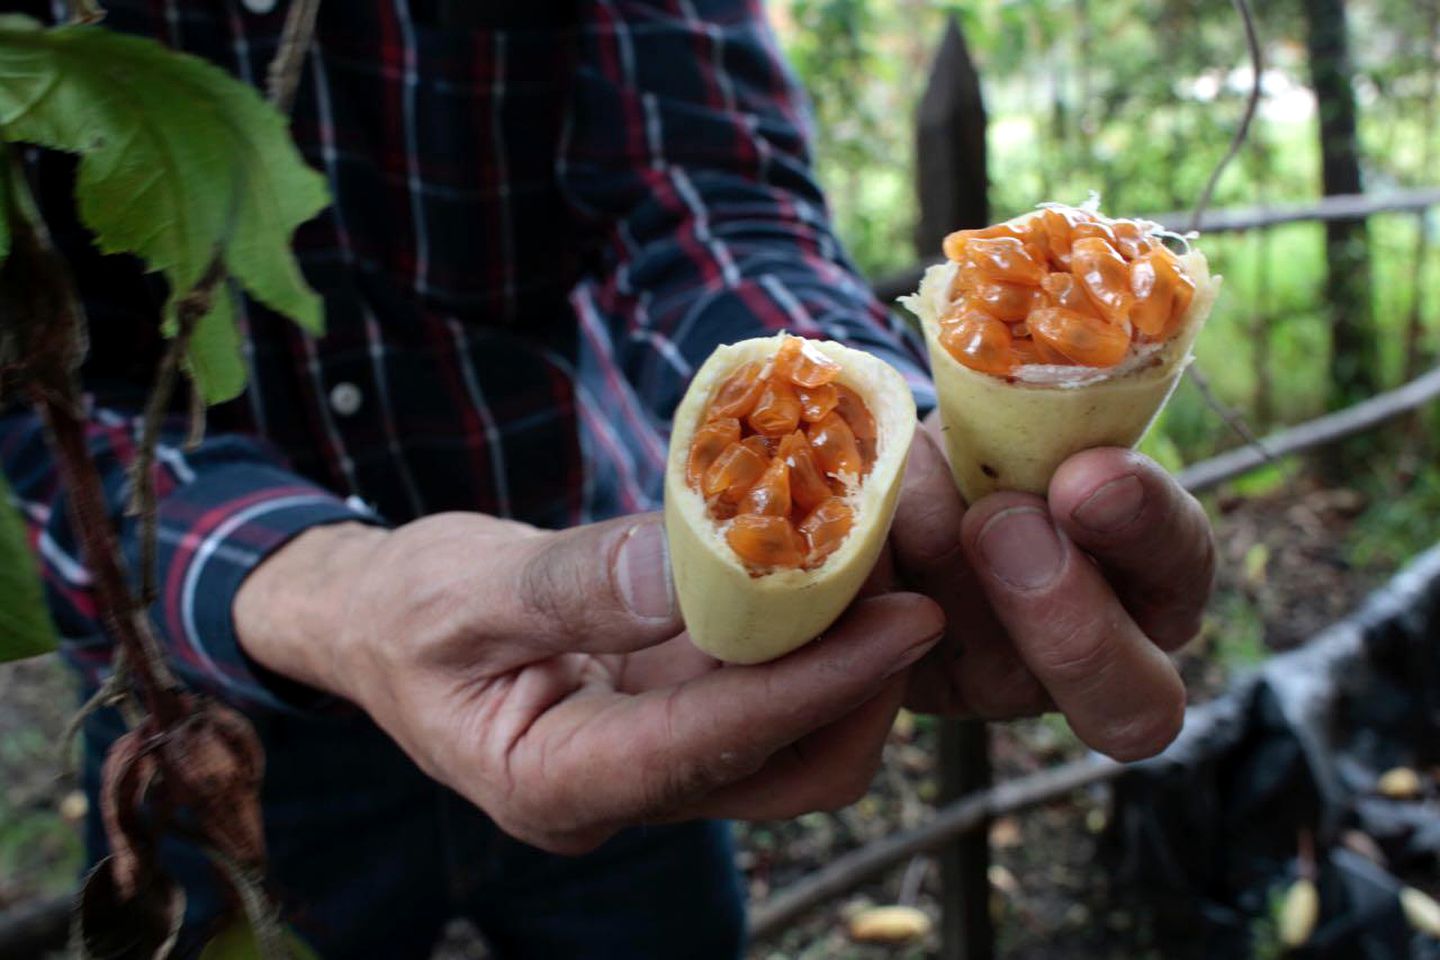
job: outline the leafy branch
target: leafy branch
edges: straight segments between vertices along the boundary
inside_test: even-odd
[[[228,287],[231,278],[249,295],[315,333],[321,328],[321,301],[307,286],[289,249],[290,235],[327,203],[323,179],[301,161],[275,102],[289,107],[313,32],[319,0],[294,3],[271,71],[272,105],[219,69],[151,42],[83,25],[101,15],[95,4],[76,0],[72,24],[48,30],[26,16],[0,15],[0,392],[25,395],[45,424],[105,630],[116,641],[115,674],[92,704],[120,701],[139,720],[114,744],[105,760],[100,803],[112,852],[85,881],[74,926],[83,956],[108,955],[119,942],[135,955],[158,956],[170,949],[184,901],[154,858],[161,831],[187,832],[222,864],[249,916],[258,953],[268,958],[292,953],[277,930],[260,885],[265,855],[258,794],[264,758],[253,730],[239,714],[183,691],[164,662],[147,610],[154,597],[156,514],[154,460],[161,428],[182,370],[194,384],[192,412],[237,395],[246,385]],[[86,350],[84,317],[73,281],[38,212],[17,155],[4,146],[17,141],[79,154],[76,193],[79,212],[103,253],[135,253],[170,283],[163,328],[170,337],[146,410],[132,484],[132,506],[142,517],[142,590],[133,594],[98,470],[87,449],[87,415],[77,373]],[[45,618],[21,526],[0,483],[0,559],[24,558],[4,565],[0,577],[18,584],[0,614],[25,629],[0,634],[0,660],[52,647],[54,638],[34,625]],[[180,831],[176,814],[183,808],[189,831]]]

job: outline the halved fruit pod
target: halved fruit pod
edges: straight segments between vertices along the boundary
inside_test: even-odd
[[[877,561],[893,520],[902,475],[916,422],[916,408],[908,385],[897,371],[877,357],[830,341],[806,341],[841,366],[836,382],[853,390],[865,401],[877,425],[875,463],[860,487],[846,498],[854,511],[854,526],[838,548],[813,569],[783,569],[752,576],[725,540],[722,526],[710,517],[703,495],[689,486],[686,477],[688,450],[717,390],[732,372],[750,361],[768,361],[785,341],[783,335],[748,340],[718,348],[695,375],[675,415],[666,472],[664,513],[676,591],[689,636],[698,648],[723,661],[740,664],[760,663],[782,656],[821,634],[850,604]]]
[[[1104,446],[1130,447],[1138,443],[1164,405],[1191,360],[1191,348],[1218,295],[1222,278],[1211,276],[1204,255],[1194,249],[1179,258],[1188,276],[1196,282],[1196,294],[1172,336],[1148,355],[1121,364],[1113,370],[1077,367],[1074,383],[1040,384],[978,372],[959,363],[939,342],[939,321],[949,304],[949,291],[958,265],[951,261],[928,268],[917,293],[900,299],[921,321],[930,356],[952,472],[963,497],[970,503],[1001,489],[1046,495],[1050,479],[1063,461],[1082,450]]]

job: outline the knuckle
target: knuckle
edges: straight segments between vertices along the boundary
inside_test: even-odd
[[[528,618],[562,635],[572,636],[584,633],[588,625],[588,613],[592,604],[603,599],[593,595],[586,582],[575,576],[557,540],[552,542],[524,561],[519,574],[518,600]]]
[[[937,500],[925,500],[910,507],[904,523],[894,527],[894,540],[900,562],[912,572],[944,566],[962,554],[963,548],[958,517],[953,516],[949,505]]]
[[[1115,625],[1105,620],[1082,620],[1078,622],[1060,623],[1050,639],[1035,644],[1032,656],[1037,670],[1059,683],[1074,683],[1090,680],[1109,665],[1115,651],[1114,636]]]

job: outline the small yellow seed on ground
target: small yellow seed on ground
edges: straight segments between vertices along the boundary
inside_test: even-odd
[[[1018,822],[1014,817],[1006,816],[994,821],[991,825],[989,833],[989,841],[991,846],[998,849],[1006,849],[1019,845],[1022,840],[1022,832]]]
[[[1383,774],[1377,782],[1377,791],[1388,798],[1401,800],[1417,798],[1422,792],[1423,787],[1419,776],[1413,769],[1406,767],[1396,767]]]
[[[992,887],[1007,895],[1013,896],[1018,894],[1020,890],[1018,881],[1012,872],[1004,866],[999,864],[992,864],[987,871],[987,878]]]
[[[1289,948],[1299,947],[1307,942],[1313,933],[1319,918],[1319,904],[1318,891],[1313,881],[1307,878],[1300,878],[1293,883],[1286,893],[1278,920],[1278,930],[1282,943]]]
[[[1425,893],[1413,887],[1404,887],[1399,896],[1402,911],[1413,928],[1431,937],[1440,938],[1440,903]]]
[[[858,942],[897,944],[907,943],[923,938],[929,933],[933,925],[928,915],[918,908],[895,905],[870,908],[857,913],[850,921],[849,932],[852,939]]]
[[[892,726],[892,732],[900,741],[907,742],[913,739],[916,731],[916,724],[914,714],[902,708],[897,714]]]
[[[78,790],[67,793],[60,801],[58,807],[59,816],[66,822],[73,824],[79,822],[85,818],[88,812],[88,801],[84,793]]]

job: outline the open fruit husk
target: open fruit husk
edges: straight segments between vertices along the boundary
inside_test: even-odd
[[[847,533],[821,557],[815,553],[803,566],[766,568],[743,561],[727,537],[736,519],[716,518],[716,496],[707,497],[692,481],[692,451],[698,432],[714,421],[717,398],[740,370],[753,363],[768,374],[788,336],[782,334],[719,347],[695,375],[674,417],[665,484],[665,522],[677,595],[688,632],[697,647],[720,660],[742,664],[758,663],[781,656],[821,634],[854,599],[874,565],[888,535],[917,415],[913,398],[903,376],[879,358],[832,342],[806,340],[805,351],[831,369],[834,385],[858,394],[874,422],[874,449],[866,448],[868,469],[862,479],[832,471],[825,478],[851,516]]]
[[[900,301],[920,319],[928,346],[952,472],[963,497],[970,503],[1000,489],[1046,494],[1051,477],[1062,462],[1079,451],[1102,446],[1130,447],[1137,444],[1166,402],[1191,358],[1191,348],[1217,298],[1222,278],[1210,275],[1205,256],[1192,248],[1171,260],[1195,286],[1187,307],[1168,319],[1161,335],[1129,339],[1134,330],[1123,316],[1118,320],[1130,344],[1121,359],[1106,366],[1078,364],[1052,354],[1041,361],[988,372],[965,365],[942,342],[945,324],[954,322],[962,265],[954,259],[927,269],[917,293]],[[1039,211],[983,232],[1022,233]],[[1091,210],[1055,207],[1077,217],[1087,216],[1115,225]],[[1055,303],[1037,290],[1035,305],[1054,307]],[[1052,261],[1047,269],[1064,272]],[[1021,321],[1035,321],[1034,311]],[[1011,331],[1027,329],[1010,323]],[[1035,257],[1044,263],[1043,249]]]

